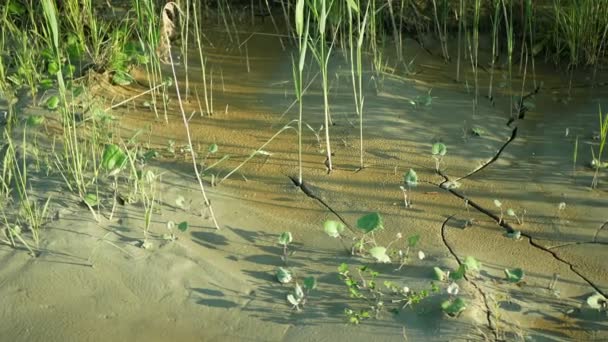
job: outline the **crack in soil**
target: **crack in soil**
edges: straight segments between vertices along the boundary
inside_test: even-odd
[[[500,218],[495,214],[484,208],[464,195],[453,189],[448,188],[444,185],[449,182],[449,178],[439,170],[437,173],[444,178],[444,182],[440,183],[439,187],[448,191],[457,197],[465,201],[480,212],[493,219],[500,226],[508,232],[506,233],[512,233],[516,231],[506,220]],[[577,270],[573,264],[557,255],[557,253],[548,248],[537,243],[530,234],[521,231],[521,236],[527,238],[529,244],[535,248],[551,254],[553,258],[569,266],[570,270],[577,275],[596,291],[606,297],[608,296],[608,295],[587,277]],[[603,228],[608,222],[602,226]]]
[[[288,176],[292,183],[297,187],[307,196],[315,200],[330,211],[332,213],[350,230],[355,233],[355,229],[351,227],[341,215],[327,204],[326,202],[313,192],[313,191],[302,179],[301,183],[297,178],[292,176]]]
[[[448,191],[457,197],[465,201],[480,212],[493,219],[501,227],[507,231],[507,233],[512,233],[516,231],[510,224],[493,213],[479,205],[464,195],[446,185],[451,180],[440,169],[435,172],[445,180],[437,186]],[[606,297],[608,295],[588,278],[580,272],[576,270],[573,264],[557,255],[554,251],[534,241],[533,237],[527,233],[521,232],[521,236],[527,238],[529,244],[537,249],[541,250],[552,255],[554,259],[559,261],[569,266],[570,270],[577,275],[596,291]],[[499,158],[502,152],[517,136],[517,131],[518,127],[515,127],[512,132],[511,137],[498,151],[496,155],[483,165],[465,176],[457,179],[460,180],[469,177],[487,167]],[[538,93],[541,87],[537,87],[531,92],[521,97],[518,110],[519,112],[518,118],[522,120],[527,109],[524,105],[524,100]],[[583,243],[592,243],[599,244],[596,239],[601,230],[608,226],[608,221],[599,228],[594,237],[593,241]],[[507,123],[508,127],[514,120],[512,117]],[[444,238],[444,243],[446,242]]]
[[[493,313],[488,303],[487,295],[478,284],[471,279],[465,274],[464,279],[472,285],[479,292],[483,299],[484,304],[486,308],[486,316],[488,327],[492,333],[496,342],[498,339],[498,333],[495,324],[492,319]],[[460,267],[462,262],[448,242],[447,240],[445,231],[446,231],[447,224],[455,215],[454,213],[443,222],[441,229],[441,235],[443,243],[457,262]]]
[[[549,247],[546,248],[550,250],[560,248],[571,246],[580,245],[592,244],[601,245],[608,245],[608,242],[596,241],[581,241],[577,242],[574,242],[566,243]]]
[[[511,135],[507,141],[501,146],[494,156],[483,164],[466,175],[455,180],[457,182],[463,179],[470,177],[484,169],[493,163],[499,158],[502,153],[506,148],[517,136],[518,126],[512,129]],[[508,120],[507,124],[508,128],[514,121],[519,120],[523,120],[528,109],[525,104],[525,101],[529,98],[537,94],[540,90],[540,85],[535,88],[535,89],[524,95],[519,99],[517,106],[517,116],[514,116]]]
[[[466,175],[462,177],[456,179],[455,182],[457,182],[461,180],[469,177],[472,176],[477,173],[489,166],[497,160],[508,145],[515,139],[517,135],[518,127],[515,127],[512,131],[510,138],[502,145],[494,156],[483,164]]]

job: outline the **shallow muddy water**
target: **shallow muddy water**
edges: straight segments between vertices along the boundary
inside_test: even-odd
[[[343,51],[336,50],[330,69],[331,140],[335,167],[329,175],[325,166],[322,93],[315,63],[307,67],[304,120],[315,132],[305,127],[303,134],[304,182],[314,197],[308,196],[289,179],[297,175],[298,153],[296,129],[286,129],[232,176],[216,186],[210,186],[211,172],[217,182],[286,125],[297,128],[290,56],[296,52],[285,39],[286,50],[273,35],[241,35],[241,51],[226,36],[211,30],[206,34],[213,47],[206,48],[208,78],[213,77],[213,115],[201,115],[195,92],[203,88],[198,51],[189,52],[188,90],[183,63],[176,67],[187,114],[194,113],[189,122],[195,148],[203,158],[210,143],[219,145],[218,153],[209,157],[208,164],[230,155],[205,177],[208,193],[221,229],[216,231],[205,210],[188,154],[179,150],[188,143],[178,105],[173,95],[167,110],[168,123],[145,107],[146,96],[114,110],[116,134],[126,140],[139,131],[141,142],[161,151],[163,156],[149,165],[163,175],[159,190],[159,211],[153,214],[151,232],[160,237],[168,221],[189,221],[190,229],[175,241],[155,240],[151,250],[138,248],[144,218],[141,205],[119,207],[113,219],[96,222],[86,210],[72,206],[54,207],[62,216],[43,230],[43,252],[39,259],[1,245],[0,295],[4,304],[0,316],[0,335],[12,340],[117,341],[317,341],[457,341],[474,340],[579,341],[608,339],[607,316],[584,305],[587,297],[597,291],[608,293],[608,175],[602,170],[598,189],[591,189],[590,147],[597,149],[598,105],[608,109],[608,86],[588,87],[590,71],[580,71],[568,96],[568,75],[537,62],[536,81],[540,88],[524,118],[507,125],[512,113],[511,96],[532,93],[535,87],[530,76],[521,91],[522,76],[516,72],[512,92],[501,86],[506,70],[496,70],[494,102],[481,95],[475,108],[473,74],[464,69],[460,82],[455,82],[455,67],[407,40],[405,59],[411,62],[409,73],[395,59],[392,49],[385,50],[389,63],[378,91],[368,67],[364,77],[364,168],[359,171],[359,128],[352,95],[350,68]],[[483,264],[480,274],[459,281],[461,293],[470,303],[457,319],[443,314],[439,304],[448,297],[444,290],[397,314],[387,311],[358,325],[348,325],[343,309],[364,310],[367,304],[349,295],[338,273],[339,264],[368,265],[380,273],[379,282],[389,280],[412,289],[429,289],[434,267],[456,269],[465,256],[473,256]],[[376,238],[383,245],[399,234],[421,236],[419,248],[427,255],[424,260],[413,259],[398,271],[398,265],[373,263],[371,259],[347,255],[339,241],[325,236],[322,223],[339,215],[352,227],[361,215],[377,211],[383,216],[385,229]],[[285,300],[294,286],[278,284],[273,273],[283,264],[277,235],[290,230],[294,238],[289,264],[298,277],[316,276],[318,284],[300,313]],[[139,85],[117,87],[100,80],[93,90],[104,103],[115,103],[148,89],[145,70],[135,71]],[[403,205],[403,175],[410,167],[417,171],[421,184],[409,192],[412,208]],[[441,141],[449,148],[437,174],[430,150],[433,142]],[[504,280],[504,269],[523,268],[526,281],[515,285]],[[486,95],[489,74],[480,72],[481,93]],[[431,104],[414,106],[411,102],[431,93]],[[505,210],[503,226],[495,221],[501,212],[493,200],[501,201]],[[518,241],[504,235],[511,228],[522,232]],[[573,150],[578,136],[578,160],[573,166]],[[175,142],[175,156],[166,151],[170,140]],[[174,203],[182,195],[188,204],[181,208]],[[448,180],[458,184],[449,192],[444,185]],[[598,71],[598,80],[608,78],[607,70]],[[523,222],[505,213],[511,207]],[[45,190],[60,196],[61,188]],[[273,32],[269,27],[260,27],[260,32]],[[559,280],[549,289],[555,275]]]

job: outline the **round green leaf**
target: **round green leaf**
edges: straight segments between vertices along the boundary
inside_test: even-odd
[[[278,243],[285,246],[291,243],[293,240],[292,234],[289,232],[283,232],[278,238]]]
[[[303,279],[304,288],[305,288],[309,291],[315,289],[317,285],[316,279],[314,277],[310,276]]]
[[[383,220],[378,212],[374,212],[363,216],[358,219],[357,223],[357,227],[361,230],[366,234],[378,229],[383,229]]]
[[[413,187],[417,186],[418,182],[418,177],[416,172],[412,169],[410,169],[404,176],[404,181],[409,187]]]
[[[378,247],[374,247],[369,250],[370,255],[376,259],[376,261],[383,263],[390,263],[390,258],[386,253],[386,249],[385,247],[377,246]]]
[[[218,145],[214,143],[210,145],[208,151],[209,153],[214,154],[218,152]]]
[[[336,221],[332,220],[326,220],[324,224],[324,229],[325,233],[331,237],[336,238],[340,237],[345,227],[343,223],[341,222]]]
[[[514,268],[516,269],[510,269],[512,270],[506,269],[504,270],[506,277],[509,282],[518,283],[522,280],[524,276],[524,272],[523,269],[519,268]]]
[[[292,281],[292,275],[290,271],[289,270],[282,267],[279,267],[276,272],[276,278],[279,282],[283,284],[288,283]]]
[[[184,222],[179,223],[177,227],[179,231],[184,232],[188,229],[188,222],[186,221],[182,221]]]
[[[465,300],[459,297],[458,297],[453,300],[449,300],[445,301],[441,304],[442,310],[447,314],[452,317],[456,316],[460,313],[466,309],[467,305]]]
[[[440,142],[436,142],[438,143],[434,143],[432,147],[432,154],[435,155],[443,156],[447,153],[447,149],[446,145]]]

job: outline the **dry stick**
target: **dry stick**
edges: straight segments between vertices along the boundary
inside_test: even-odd
[[[190,152],[192,159],[193,166],[197,180],[199,184],[204,200],[205,204],[209,210],[211,217],[216,229],[220,229],[214,214],[213,209],[209,200],[206,195],[205,189],[201,178],[198,169],[196,161],[196,157],[193,146],[188,122],[180,95],[179,86],[175,69],[174,63],[172,58],[171,49],[169,38],[167,32],[163,32],[166,40],[169,51],[169,59],[171,64],[171,68],[173,76],[177,97],[187,136],[188,143]],[[170,2],[165,6],[169,6]]]
[[[116,108],[137,98],[147,94],[154,91],[159,88],[163,86],[165,86],[165,82],[162,83],[150,89],[139,94],[133,96],[125,100],[104,109],[106,110],[103,111],[108,111]]]

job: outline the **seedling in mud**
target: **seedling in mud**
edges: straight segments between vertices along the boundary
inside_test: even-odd
[[[301,311],[302,307],[306,304],[310,292],[315,289],[317,285],[316,280],[314,277],[311,276],[303,279],[303,288],[296,280],[294,288],[294,292],[287,295],[287,300],[292,306],[292,308],[298,310],[296,311]]]
[[[443,158],[446,154],[447,153],[447,149],[446,145],[440,142],[437,142],[433,144],[431,152],[432,156],[435,161],[435,169],[437,173],[441,169],[439,169],[441,162]]]
[[[366,303],[367,307],[358,311],[348,308],[344,311],[350,323],[359,324],[361,320],[373,317],[378,318],[381,313],[385,309],[387,304],[396,304],[397,307],[389,308],[389,311],[396,312],[407,307],[413,307],[431,294],[439,291],[439,289],[433,282],[429,290],[414,291],[406,286],[400,286],[391,281],[383,281],[385,290],[379,285],[377,280],[379,273],[366,266],[357,267],[357,277],[352,274],[347,264],[343,263],[338,269],[341,278],[346,286],[350,297],[363,300]]]
[[[288,248],[289,244],[293,241],[293,237],[291,233],[289,232],[283,232],[278,238],[278,242],[283,248],[283,253],[281,257],[282,260],[287,266],[288,262],[288,257],[294,254],[292,253],[294,252],[289,252]]]
[[[437,97],[435,97],[431,96],[431,93],[432,89],[429,89],[427,93],[423,95],[419,95],[414,98],[413,100],[409,100],[410,104],[415,107],[417,108],[422,107],[427,107],[431,105],[432,104],[432,100]]]
[[[287,268],[279,267],[276,271],[275,276],[278,281],[282,284],[285,284],[290,282],[294,279],[293,278],[291,271]]]
[[[451,317],[456,317],[460,315],[467,307],[467,302],[463,298],[459,297],[455,297],[442,302],[441,307],[444,313]]]
[[[371,316],[369,310],[362,309],[358,312],[351,310],[353,309],[345,308],[344,312],[348,319],[349,323],[357,325],[361,323],[362,320],[369,319]]]
[[[397,254],[399,258],[399,262],[400,264],[398,268],[395,270],[399,270],[408,263],[410,250],[416,247],[420,239],[420,235],[418,234],[414,234],[416,235],[409,236],[407,240],[407,246],[405,250],[406,251],[400,250],[398,250]],[[424,259],[424,253],[420,250],[418,254],[420,254],[418,256],[420,260]],[[398,237],[400,237],[400,233],[399,232]]]
[[[384,229],[383,220],[379,213],[375,212],[363,216],[358,219],[357,224],[357,228],[364,233],[360,238],[358,242],[353,246],[352,254],[354,255],[354,249],[357,247],[359,254],[362,254],[366,244],[371,244],[376,247],[376,242],[374,236],[375,231]],[[381,255],[381,250],[376,250],[375,253],[380,253],[375,255]]]
[[[163,234],[162,237],[163,240],[172,241],[174,241],[178,238],[175,234],[175,228],[181,232],[184,233],[186,232],[189,226],[187,221],[183,221],[177,224],[177,225],[172,221],[168,221],[166,226],[169,233]]]
[[[597,309],[599,311],[607,311],[608,309],[608,299],[601,294],[600,293],[596,293],[587,298],[586,302],[589,307],[593,309]]]
[[[408,200],[407,190],[404,186],[400,186],[400,188],[402,191],[403,196],[404,200],[404,207],[407,208],[409,207]]]
[[[407,307],[413,307],[418,304],[424,299],[428,297],[430,294],[439,292],[439,287],[433,282],[431,282],[431,286],[429,290],[413,291],[409,287],[405,286],[401,287],[397,286],[394,282],[389,281],[385,281],[384,286],[391,291],[391,294],[397,296],[397,298],[391,299],[391,303],[401,305],[400,309],[404,309]]]
[[[524,219],[526,211],[525,208],[523,211],[520,218],[517,214],[514,209],[510,208],[508,208],[507,211],[507,215],[512,216],[510,217],[515,217],[519,225],[523,225],[524,223]]]
[[[501,224],[503,222],[504,212],[503,214],[502,202],[498,201],[500,200],[495,199],[493,202],[496,207],[500,208],[500,213],[499,222],[497,223]]]
[[[505,276],[507,281],[513,283],[521,283],[523,280],[525,274],[522,268],[516,268],[514,269],[506,269],[504,270]]]
[[[338,238],[343,246],[346,250],[347,252],[351,251],[346,245],[344,241],[344,236],[342,235],[344,231],[345,227],[345,226],[342,222],[331,220],[327,220],[324,224],[324,232],[329,236],[333,238]]]
[[[408,189],[410,193],[409,199],[407,195],[405,197],[406,207],[411,207],[412,203],[411,188],[416,187],[418,184],[418,178],[417,174],[413,169],[409,169],[409,171],[405,174],[404,175],[404,182],[408,188]],[[404,194],[405,195],[405,191]]]

